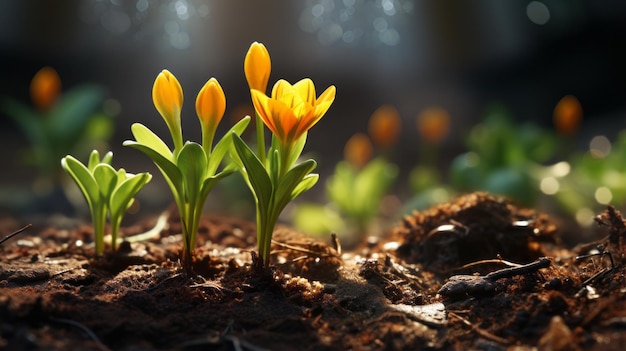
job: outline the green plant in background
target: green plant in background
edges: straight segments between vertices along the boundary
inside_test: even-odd
[[[557,145],[557,139],[554,135],[532,124],[515,125],[506,110],[502,106],[496,105],[489,108],[485,121],[473,128],[467,140],[468,152],[457,157],[453,160],[450,171],[450,181],[452,186],[459,191],[483,190],[496,194],[508,196],[528,205],[534,204],[539,194],[539,183],[544,164],[554,157]]]
[[[197,95],[196,110],[201,126],[202,144],[189,141],[183,143],[181,120],[181,110],[183,102],[183,93],[179,82],[169,71],[163,70],[155,80],[152,93],[154,105],[167,124],[173,141],[173,149],[147,127],[139,123],[132,124],[131,130],[135,140],[126,140],[123,145],[132,147],[146,154],[161,171],[171,190],[181,218],[183,242],[182,262],[186,271],[190,272],[198,227],[206,198],[217,182],[237,170],[228,166],[218,172],[219,167],[232,145],[232,136],[241,134],[249,122],[249,117],[244,118],[234,126],[214,146],[213,143],[217,127],[223,117],[226,106],[226,98],[218,81],[214,77],[208,80]]]
[[[305,204],[299,204],[294,210],[293,220],[296,227],[308,232],[318,234],[341,233],[344,245],[349,246],[367,234],[371,234],[373,222],[379,217],[383,200],[397,177],[398,171],[397,167],[382,157],[371,159],[373,152],[372,144],[367,136],[362,133],[357,133],[348,140],[344,149],[344,160],[337,163],[333,173],[326,182],[325,192],[329,202],[325,205]]]
[[[233,158],[237,160],[240,172],[254,196],[256,208],[258,250],[261,261],[266,268],[269,264],[271,240],[275,225],[281,213],[287,204],[316,183],[319,175],[311,173],[317,163],[311,159],[297,163],[306,142],[308,130],[320,120],[330,107],[335,97],[335,86],[330,86],[318,98],[313,82],[309,79],[304,79],[292,85],[284,80],[279,80],[273,87],[271,97],[264,92],[271,66],[267,50],[257,50],[260,44],[254,42],[248,52],[244,66],[244,70],[251,89],[251,96],[256,112],[263,123],[273,133],[270,148],[265,152],[265,145],[258,143],[256,154],[239,136],[233,133],[233,137],[236,153]],[[256,133],[258,137],[264,134],[262,130]],[[262,127],[259,122],[256,127]]]
[[[12,99],[6,98],[0,103],[0,107],[8,116],[14,120],[28,138],[31,148],[29,153],[23,157],[24,161],[37,166],[41,180],[45,180],[49,185],[59,181],[60,171],[58,160],[69,154],[75,154],[82,157],[87,155],[81,153],[107,141],[113,133],[113,123],[112,118],[102,112],[103,102],[105,97],[104,90],[99,86],[91,84],[85,84],[61,93],[61,81],[56,71],[49,67],[43,67],[34,77],[31,83],[30,90],[33,107],[24,105]]]
[[[397,166],[389,161],[400,133],[401,121],[398,111],[392,105],[382,105],[374,111],[370,117],[368,125],[369,136],[363,133],[356,133],[345,144],[343,161],[338,162],[333,173],[326,182],[325,193],[328,203],[324,205],[306,203],[297,205],[292,213],[295,226],[304,231],[320,235],[331,233],[341,233],[343,244],[347,246],[359,241],[365,234],[372,234],[374,225],[382,221],[381,209],[384,198],[395,181],[398,173]],[[378,154],[383,155],[372,159],[375,147]]]
[[[92,217],[96,255],[104,254],[104,241],[107,213],[109,218],[111,233],[111,244],[114,251],[117,246],[117,238],[123,216],[134,201],[134,197],[144,185],[150,181],[151,177],[149,173],[129,174],[122,168],[116,171],[111,165],[113,155],[110,151],[100,159],[98,151],[93,149],[86,166],[72,156],[68,155],[61,160],[62,167],[74,180],[82,192],[87,202]]]
[[[447,201],[451,196],[452,191],[449,186],[444,183],[443,177],[438,167],[439,148],[449,131],[450,127],[450,117],[448,113],[444,108],[433,106],[425,109],[420,112],[417,117],[417,129],[420,140],[418,153],[419,157],[418,165],[411,170],[409,177],[409,183],[413,196],[407,202],[404,207],[404,213],[409,213],[414,210],[424,209],[436,203]]]

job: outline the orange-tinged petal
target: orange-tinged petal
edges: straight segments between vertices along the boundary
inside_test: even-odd
[[[214,127],[218,125],[224,115],[226,107],[226,98],[223,90],[220,84],[215,78],[212,78],[207,81],[198,94],[196,101],[196,111],[201,122],[206,125]]]
[[[251,93],[252,101],[256,111],[259,115],[264,123],[274,134],[278,134],[278,130],[274,120],[272,112],[275,110],[269,105],[273,100],[268,97],[263,93],[252,88]]]
[[[156,108],[166,121],[169,124],[180,118],[180,113],[183,102],[183,93],[180,84],[174,75],[167,70],[163,70],[157,77],[154,83],[152,95],[154,104]]]
[[[34,105],[41,110],[46,110],[52,106],[60,94],[61,88],[61,81],[57,71],[50,67],[44,67],[37,72],[31,81],[30,90],[31,98]]]
[[[399,114],[396,108],[390,105],[383,105],[376,109],[370,118],[368,128],[370,136],[376,145],[383,148],[388,148],[392,146],[397,139],[400,131],[400,126],[401,122]]]
[[[268,52],[266,48],[263,44],[256,42],[251,44],[244,61],[244,72],[250,88],[264,92],[266,91],[271,71],[271,60]]]

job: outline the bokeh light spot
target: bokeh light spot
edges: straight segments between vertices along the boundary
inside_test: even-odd
[[[605,135],[599,135],[592,138],[589,145],[590,151],[591,156],[597,158],[604,158],[610,153],[611,149],[611,142]]]
[[[559,192],[560,186],[560,185],[557,179],[553,177],[546,177],[541,180],[540,185],[540,189],[544,194],[549,195],[554,195]]]
[[[548,8],[544,3],[537,1],[532,1],[527,5],[526,12],[528,17],[530,21],[538,25],[543,25],[547,23],[550,19],[550,12]]]
[[[611,201],[613,196],[611,191],[609,188],[605,187],[600,187],[598,188],[597,188],[594,195],[596,200],[599,204],[608,205]]]

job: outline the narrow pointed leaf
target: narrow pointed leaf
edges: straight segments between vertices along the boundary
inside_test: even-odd
[[[131,127],[131,131],[134,137],[135,137],[136,143],[144,145],[148,148],[152,149],[153,151],[171,162],[174,161],[172,152],[169,148],[165,142],[149,129],[143,125],[139,123],[134,123]],[[133,141],[126,141],[122,144],[125,145],[129,144]]]
[[[216,173],[219,166],[225,156],[228,152],[232,145],[232,134],[235,133],[238,135],[241,135],[248,125],[250,121],[250,117],[246,116],[232,127],[220,140],[215,146],[211,154],[209,162],[209,166],[207,172],[208,175],[212,175]]]
[[[207,166],[207,160],[202,146],[193,142],[187,142],[181,149],[177,161],[177,166],[181,173],[185,187],[184,197],[189,204],[195,205],[200,194],[200,188],[205,178]]]
[[[108,202],[117,184],[117,174],[113,167],[107,164],[102,163],[97,165],[93,170],[93,176],[96,181],[99,190],[103,200],[106,204]]]
[[[252,189],[259,204],[259,209],[264,213],[261,215],[267,215],[273,191],[273,186],[265,168],[257,157],[239,136],[234,133],[232,135],[236,151],[240,158],[244,166]]]
[[[132,203],[133,198],[151,179],[151,175],[148,173],[142,173],[127,178],[119,184],[112,194],[109,207],[112,218],[117,218],[125,212]]]
[[[62,159],[62,166],[71,176],[75,181],[81,190],[87,201],[91,210],[100,200],[100,194],[98,186],[93,176],[85,166],[73,157],[69,155]]]
[[[310,159],[299,164],[293,168],[281,178],[276,190],[276,208],[281,211],[292,199],[292,194],[296,188],[309,173],[316,167],[316,163],[314,160]]]

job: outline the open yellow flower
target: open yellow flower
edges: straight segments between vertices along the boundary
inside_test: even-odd
[[[30,90],[31,98],[33,103],[38,109],[43,110],[49,109],[59,97],[61,89],[61,81],[57,71],[50,67],[44,67],[37,72],[31,81]]]
[[[172,135],[175,149],[180,149],[182,146],[182,133],[180,115],[183,102],[183,92],[180,84],[174,75],[167,70],[163,70],[157,77],[154,83],[152,94],[154,105],[165,121]]]
[[[268,82],[271,70],[271,62],[269,54],[266,48],[263,44],[254,41],[251,45],[245,57],[244,64],[244,72],[250,89],[258,90],[264,93],[266,92]]]
[[[328,87],[320,96],[316,97],[315,87],[312,81],[307,78],[292,85],[284,80],[280,80],[274,85],[271,98],[258,90],[251,89],[253,103],[257,112],[265,124],[279,140],[281,144],[287,146],[292,145],[314,125],[320,120],[330,107],[334,100],[337,89],[333,86]]]
[[[200,121],[202,129],[203,147],[205,148],[205,152],[210,152],[214,135],[217,127],[224,115],[226,107],[226,98],[223,90],[220,84],[215,78],[210,78],[205,84],[197,95],[196,104],[196,111]]]

